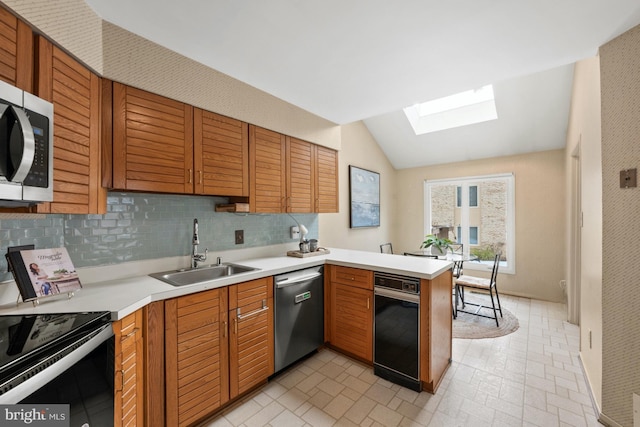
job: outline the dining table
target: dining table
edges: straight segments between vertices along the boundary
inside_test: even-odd
[[[418,250],[404,253],[407,256],[421,256],[435,259],[439,259],[453,262],[452,271],[454,280],[462,275],[463,263],[466,261],[477,261],[480,259],[475,255],[471,254],[447,252],[445,255],[433,255],[430,248],[423,248]],[[454,320],[457,316],[457,304],[453,306],[452,312]]]

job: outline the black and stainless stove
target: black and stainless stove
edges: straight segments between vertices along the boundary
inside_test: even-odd
[[[66,393],[63,389],[74,387],[73,381],[93,382],[88,371],[97,370],[107,383],[103,388],[112,388],[113,366],[113,350],[111,321],[109,312],[92,312],[86,313],[47,314],[16,316],[0,316],[0,404],[30,403],[65,404],[74,405],[71,395],[76,393]],[[83,373],[73,373],[78,369],[82,369]],[[111,370],[111,381],[107,381]],[[112,391],[107,391],[111,396],[112,407]]]

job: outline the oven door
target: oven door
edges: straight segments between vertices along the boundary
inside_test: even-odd
[[[421,390],[419,375],[419,295],[402,292],[376,286],[374,290],[375,297],[374,302],[374,374],[393,382],[417,391]]]
[[[113,415],[114,341],[109,312],[95,313],[71,313],[16,316],[0,316],[0,404],[43,405],[69,405],[72,425],[113,425]]]

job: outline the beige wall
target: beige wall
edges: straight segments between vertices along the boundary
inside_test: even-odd
[[[319,214],[319,227],[320,243],[325,246],[329,246],[377,252],[381,243],[392,242],[395,250],[397,244],[393,239],[393,231],[398,213],[396,210],[397,198],[396,172],[362,121],[342,126],[342,149],[339,154],[340,213],[334,214]],[[348,166],[352,165],[380,173],[380,198],[381,202],[380,227],[353,229],[349,229],[349,183]]]
[[[566,151],[567,191],[572,197],[567,197],[568,253],[573,254],[575,237],[579,238],[575,244],[579,246],[575,252],[580,258],[575,262],[579,271],[577,275],[573,269],[573,261],[568,262],[567,272],[569,300],[580,301],[576,309],[578,319],[572,319],[580,325],[580,354],[591,389],[598,408],[602,408],[602,211],[602,180],[600,84],[600,58],[594,57],[577,63],[574,69],[574,82]],[[579,194],[579,199],[573,196]]]
[[[515,173],[516,231],[516,274],[501,274],[499,278],[499,288],[501,292],[551,301],[564,301],[564,294],[558,283],[565,277],[566,254],[564,238],[565,230],[565,180],[564,149],[530,154],[402,170],[398,171],[397,183],[399,220],[394,233],[396,245],[401,251],[414,250],[419,247],[424,237],[424,181],[428,179],[441,179],[503,173]]]
[[[640,167],[640,25],[601,47],[600,52],[600,65],[602,108],[602,197],[603,209],[602,252],[602,316],[603,320],[602,367],[602,411],[606,418],[620,425],[629,426],[633,424],[632,392],[640,394],[640,285],[640,220],[640,188],[620,189],[619,181],[620,171]]]
[[[45,34],[102,76],[218,113],[335,149],[340,149],[340,127],[335,124],[219,72],[207,67],[111,24],[103,21],[81,0],[5,0],[5,4],[41,32]]]

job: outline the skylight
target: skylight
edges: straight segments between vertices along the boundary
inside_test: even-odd
[[[471,90],[404,108],[404,112],[412,126],[416,135],[464,126],[476,123],[497,119],[497,114],[495,106],[493,88],[491,84],[475,90]]]

